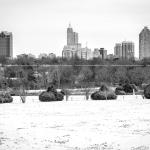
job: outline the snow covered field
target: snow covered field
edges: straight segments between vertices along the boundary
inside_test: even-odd
[[[20,98],[18,97],[14,97],[14,102],[10,104],[0,104],[0,150],[150,150],[150,100],[143,99],[139,96],[125,96],[124,99],[121,95],[117,100],[107,101],[85,101],[85,97],[70,97],[69,101],[53,102],[39,102],[37,97],[29,96],[25,104],[21,103]]]

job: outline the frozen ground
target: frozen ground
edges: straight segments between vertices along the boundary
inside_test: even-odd
[[[108,101],[85,101],[83,97],[74,97],[70,98],[70,101],[52,102],[39,102],[37,97],[28,97],[26,104],[22,104],[19,97],[15,97],[13,103],[9,104],[0,104],[0,150],[150,150],[150,100],[144,100],[140,97],[132,96],[123,97],[119,96],[118,100]]]

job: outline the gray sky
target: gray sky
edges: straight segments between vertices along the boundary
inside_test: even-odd
[[[107,49],[109,53],[113,53],[113,50],[115,43],[124,41],[125,40],[133,41],[135,44],[135,53],[138,57],[138,36],[143,27],[146,26],[150,27],[150,0],[0,0],[0,32],[1,30],[13,32],[14,56],[19,54],[26,53],[31,53],[37,56],[41,53],[49,53],[53,52],[57,55],[61,56],[62,51],[63,47],[66,43],[66,29],[70,21],[74,31],[79,32],[79,40],[83,47],[88,41],[88,47],[92,49],[97,48],[103,47]]]

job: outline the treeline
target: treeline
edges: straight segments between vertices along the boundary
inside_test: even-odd
[[[7,60],[3,58],[0,61],[1,65],[2,63],[0,74],[1,79],[0,80],[0,88],[10,87],[11,88],[18,88],[23,87],[26,89],[37,89],[46,88],[50,84],[54,84],[58,88],[63,88],[67,87],[68,88],[89,87],[100,86],[102,82],[111,85],[130,83],[139,86],[150,83],[150,67],[147,65],[150,65],[150,59],[146,59],[139,61],[135,61],[134,59],[128,60],[116,59],[108,60],[104,60],[97,58],[90,60],[83,60],[76,58],[69,60],[57,57],[52,59],[48,57],[44,57],[39,59],[26,55],[21,55],[16,58],[11,60]]]

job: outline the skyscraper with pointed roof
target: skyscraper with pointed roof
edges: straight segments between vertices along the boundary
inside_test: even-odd
[[[70,45],[74,45],[78,44],[78,33],[72,31],[74,30],[72,28],[70,23],[69,26],[67,29],[67,45],[69,46]]]
[[[78,41],[78,33],[73,31],[73,27],[72,29],[71,24],[69,24],[69,27],[67,29],[67,45],[64,46],[62,53],[62,57],[65,58],[70,59],[77,56],[78,58],[83,59],[91,59],[91,49],[89,49],[86,47],[87,48],[82,48],[80,43]]]

